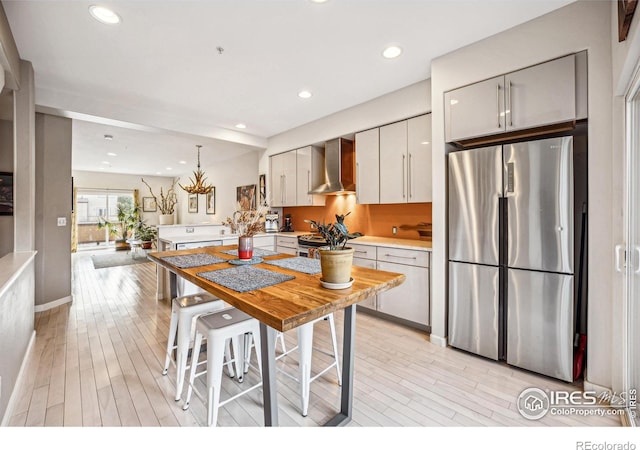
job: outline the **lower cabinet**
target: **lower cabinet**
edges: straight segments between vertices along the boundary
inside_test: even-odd
[[[403,284],[358,303],[358,307],[366,311],[373,311],[383,317],[400,319],[400,321],[421,329],[427,329],[430,325],[430,252],[423,250],[362,245],[352,245],[354,249],[353,265],[404,274],[406,278]]]
[[[276,251],[280,253],[294,255],[298,255],[298,244],[297,237],[293,236],[282,236],[278,235],[276,238]]]

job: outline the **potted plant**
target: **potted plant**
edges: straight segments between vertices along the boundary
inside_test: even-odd
[[[326,240],[327,246],[319,249],[322,274],[322,281],[331,284],[344,284],[351,281],[351,270],[353,259],[353,248],[345,246],[349,240],[363,235],[359,232],[353,233],[349,233],[348,229],[344,222],[345,217],[351,213],[342,215],[335,214],[336,222],[327,224],[311,220],[305,219],[305,222],[310,223],[312,227],[317,229],[319,234]]]
[[[157,231],[156,227],[147,225],[142,221],[140,221],[137,228],[135,232],[135,237],[141,241],[141,248],[146,249],[152,248],[154,242],[157,237]]]
[[[237,202],[236,210],[232,216],[227,218],[222,224],[230,227],[232,233],[239,233],[238,252],[238,257],[242,260],[250,260],[253,255],[253,236],[259,232],[264,231],[264,218],[268,210],[268,205],[261,205],[255,210],[243,210],[241,205]]]
[[[116,237],[115,244],[116,251],[125,250],[129,250],[130,246],[127,241],[132,235],[134,230],[137,228],[140,221],[139,207],[133,204],[129,198],[119,198],[116,209],[116,220],[111,221],[101,216],[98,220],[98,229],[108,229],[109,233]]]
[[[160,194],[159,198],[154,194],[150,185],[141,177],[141,181],[148,187],[151,196],[155,201],[158,209],[160,213],[158,219],[158,223],[161,225],[168,225],[173,224],[175,208],[177,201],[177,196],[175,192],[175,187],[176,181],[174,180],[172,184],[165,194],[162,187],[160,187]]]

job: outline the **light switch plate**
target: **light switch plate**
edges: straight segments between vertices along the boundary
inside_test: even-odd
[[[58,217],[57,220],[57,226],[61,227],[66,226],[66,217]]]

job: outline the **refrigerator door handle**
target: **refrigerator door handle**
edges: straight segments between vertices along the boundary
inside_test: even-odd
[[[621,244],[619,244],[615,246],[615,270],[620,273],[623,272],[623,265],[621,265],[621,259],[620,257],[621,251],[625,251],[623,249],[624,246]]]
[[[636,267],[634,271],[635,274],[640,274],[640,246],[635,246],[635,251],[637,255],[637,260]]]

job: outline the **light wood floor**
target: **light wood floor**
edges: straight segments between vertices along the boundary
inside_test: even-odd
[[[206,407],[195,396],[188,411],[182,411],[182,402],[173,401],[175,372],[173,366],[166,377],[162,374],[170,311],[169,302],[155,301],[155,265],[151,263],[95,270],[88,252],[73,255],[73,302],[36,315],[36,339],[10,425],[15,427],[72,426],[92,427],[96,426],[171,427],[205,425]],[[611,416],[547,416],[535,422],[521,417],[514,404],[522,389],[534,386],[544,389],[573,389],[577,387],[455,350],[432,345],[425,333],[360,313],[357,317],[353,427],[539,426],[620,426],[619,418]],[[329,372],[311,384],[310,414],[305,419],[299,412],[297,383],[281,373],[278,377],[280,425],[317,427],[334,415],[339,407],[339,389],[334,372]],[[262,426],[261,390],[257,389],[221,408],[218,426]],[[328,349],[330,341],[326,323],[315,326],[314,346]],[[222,397],[231,395],[244,386],[225,376]],[[284,370],[295,371],[296,356],[286,356]],[[322,354],[314,354],[315,371],[328,361]],[[342,313],[336,315],[336,325],[341,346]],[[250,372],[243,384],[255,382],[258,378]],[[295,333],[286,335],[288,345],[295,344]]]

